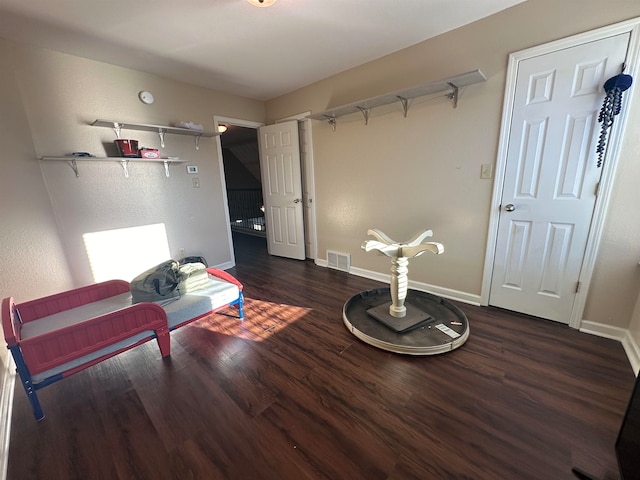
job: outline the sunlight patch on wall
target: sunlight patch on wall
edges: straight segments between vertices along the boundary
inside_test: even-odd
[[[130,281],[139,274],[151,267],[171,258],[165,226],[163,223],[135,227],[83,234],[83,238],[93,277],[95,282],[99,282],[112,279],[119,279]]]

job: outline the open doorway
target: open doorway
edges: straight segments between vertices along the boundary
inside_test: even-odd
[[[230,222],[230,226],[233,233],[238,233],[266,237],[266,230],[264,218],[260,164],[257,135],[257,129],[228,124],[226,131],[220,137],[225,175]]]
[[[251,244],[257,244],[266,250],[267,228],[265,217],[260,153],[259,130],[265,124],[226,117],[213,116],[215,129],[222,125],[228,128],[222,135],[217,137],[219,152],[221,176],[224,180],[229,227],[229,245],[234,257],[238,238],[254,239]],[[298,124],[298,140],[301,165],[302,196],[305,248],[304,254],[307,259],[315,260],[317,256],[317,242],[315,217],[313,160],[310,121],[307,114],[301,114],[286,120],[296,120]]]
[[[249,246],[253,249],[266,250],[266,227],[265,223],[257,129],[253,126],[245,126],[220,122],[219,126],[223,125],[228,129],[219,137],[220,141],[225,180],[231,237],[234,250],[237,254]]]

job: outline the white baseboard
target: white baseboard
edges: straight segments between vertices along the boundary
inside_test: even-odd
[[[595,322],[583,320],[579,329],[582,332],[587,333],[621,342],[631,366],[636,376],[637,376],[640,369],[640,349],[628,330],[620,327],[616,327]]]
[[[480,296],[473,294],[415,281],[409,280],[408,285],[410,289],[426,292],[443,297],[444,298],[478,306],[480,305]],[[354,267],[352,267],[350,273],[354,275],[378,281],[389,284],[391,280],[391,274],[384,274]]]
[[[640,370],[640,349],[638,345],[628,331],[623,340],[622,339],[622,344],[624,348],[633,370],[636,376],[637,376]]]
[[[226,270],[235,267],[235,262],[231,261],[230,262],[226,262],[218,265],[213,266],[213,268],[216,268],[220,270]]]
[[[7,476],[9,449],[11,418],[13,402],[13,397],[15,382],[15,368],[10,355],[7,355],[7,365],[0,391],[0,480],[6,480]]]
[[[622,342],[626,334],[628,333],[626,329],[621,328],[586,320],[582,320],[579,331],[591,334],[605,338],[613,339]]]
[[[409,288],[415,290],[427,292],[444,298],[478,306],[480,305],[480,295],[477,295],[428,284],[409,280]],[[385,274],[355,267],[351,267],[349,273],[353,275],[389,284],[391,278],[390,274]],[[327,267],[327,260],[316,258],[315,264],[322,267]]]

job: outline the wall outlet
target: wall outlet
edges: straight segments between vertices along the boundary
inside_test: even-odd
[[[493,165],[491,164],[483,164],[481,167],[481,179],[491,179],[492,177],[493,169]]]
[[[192,178],[193,188],[200,188],[200,185],[199,178]]]

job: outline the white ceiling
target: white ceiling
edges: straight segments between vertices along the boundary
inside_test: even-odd
[[[246,0],[0,0],[0,36],[67,53],[156,74],[188,83],[259,100],[271,99],[340,72],[407,47],[515,5],[524,0],[279,0],[269,8],[252,7]]]

